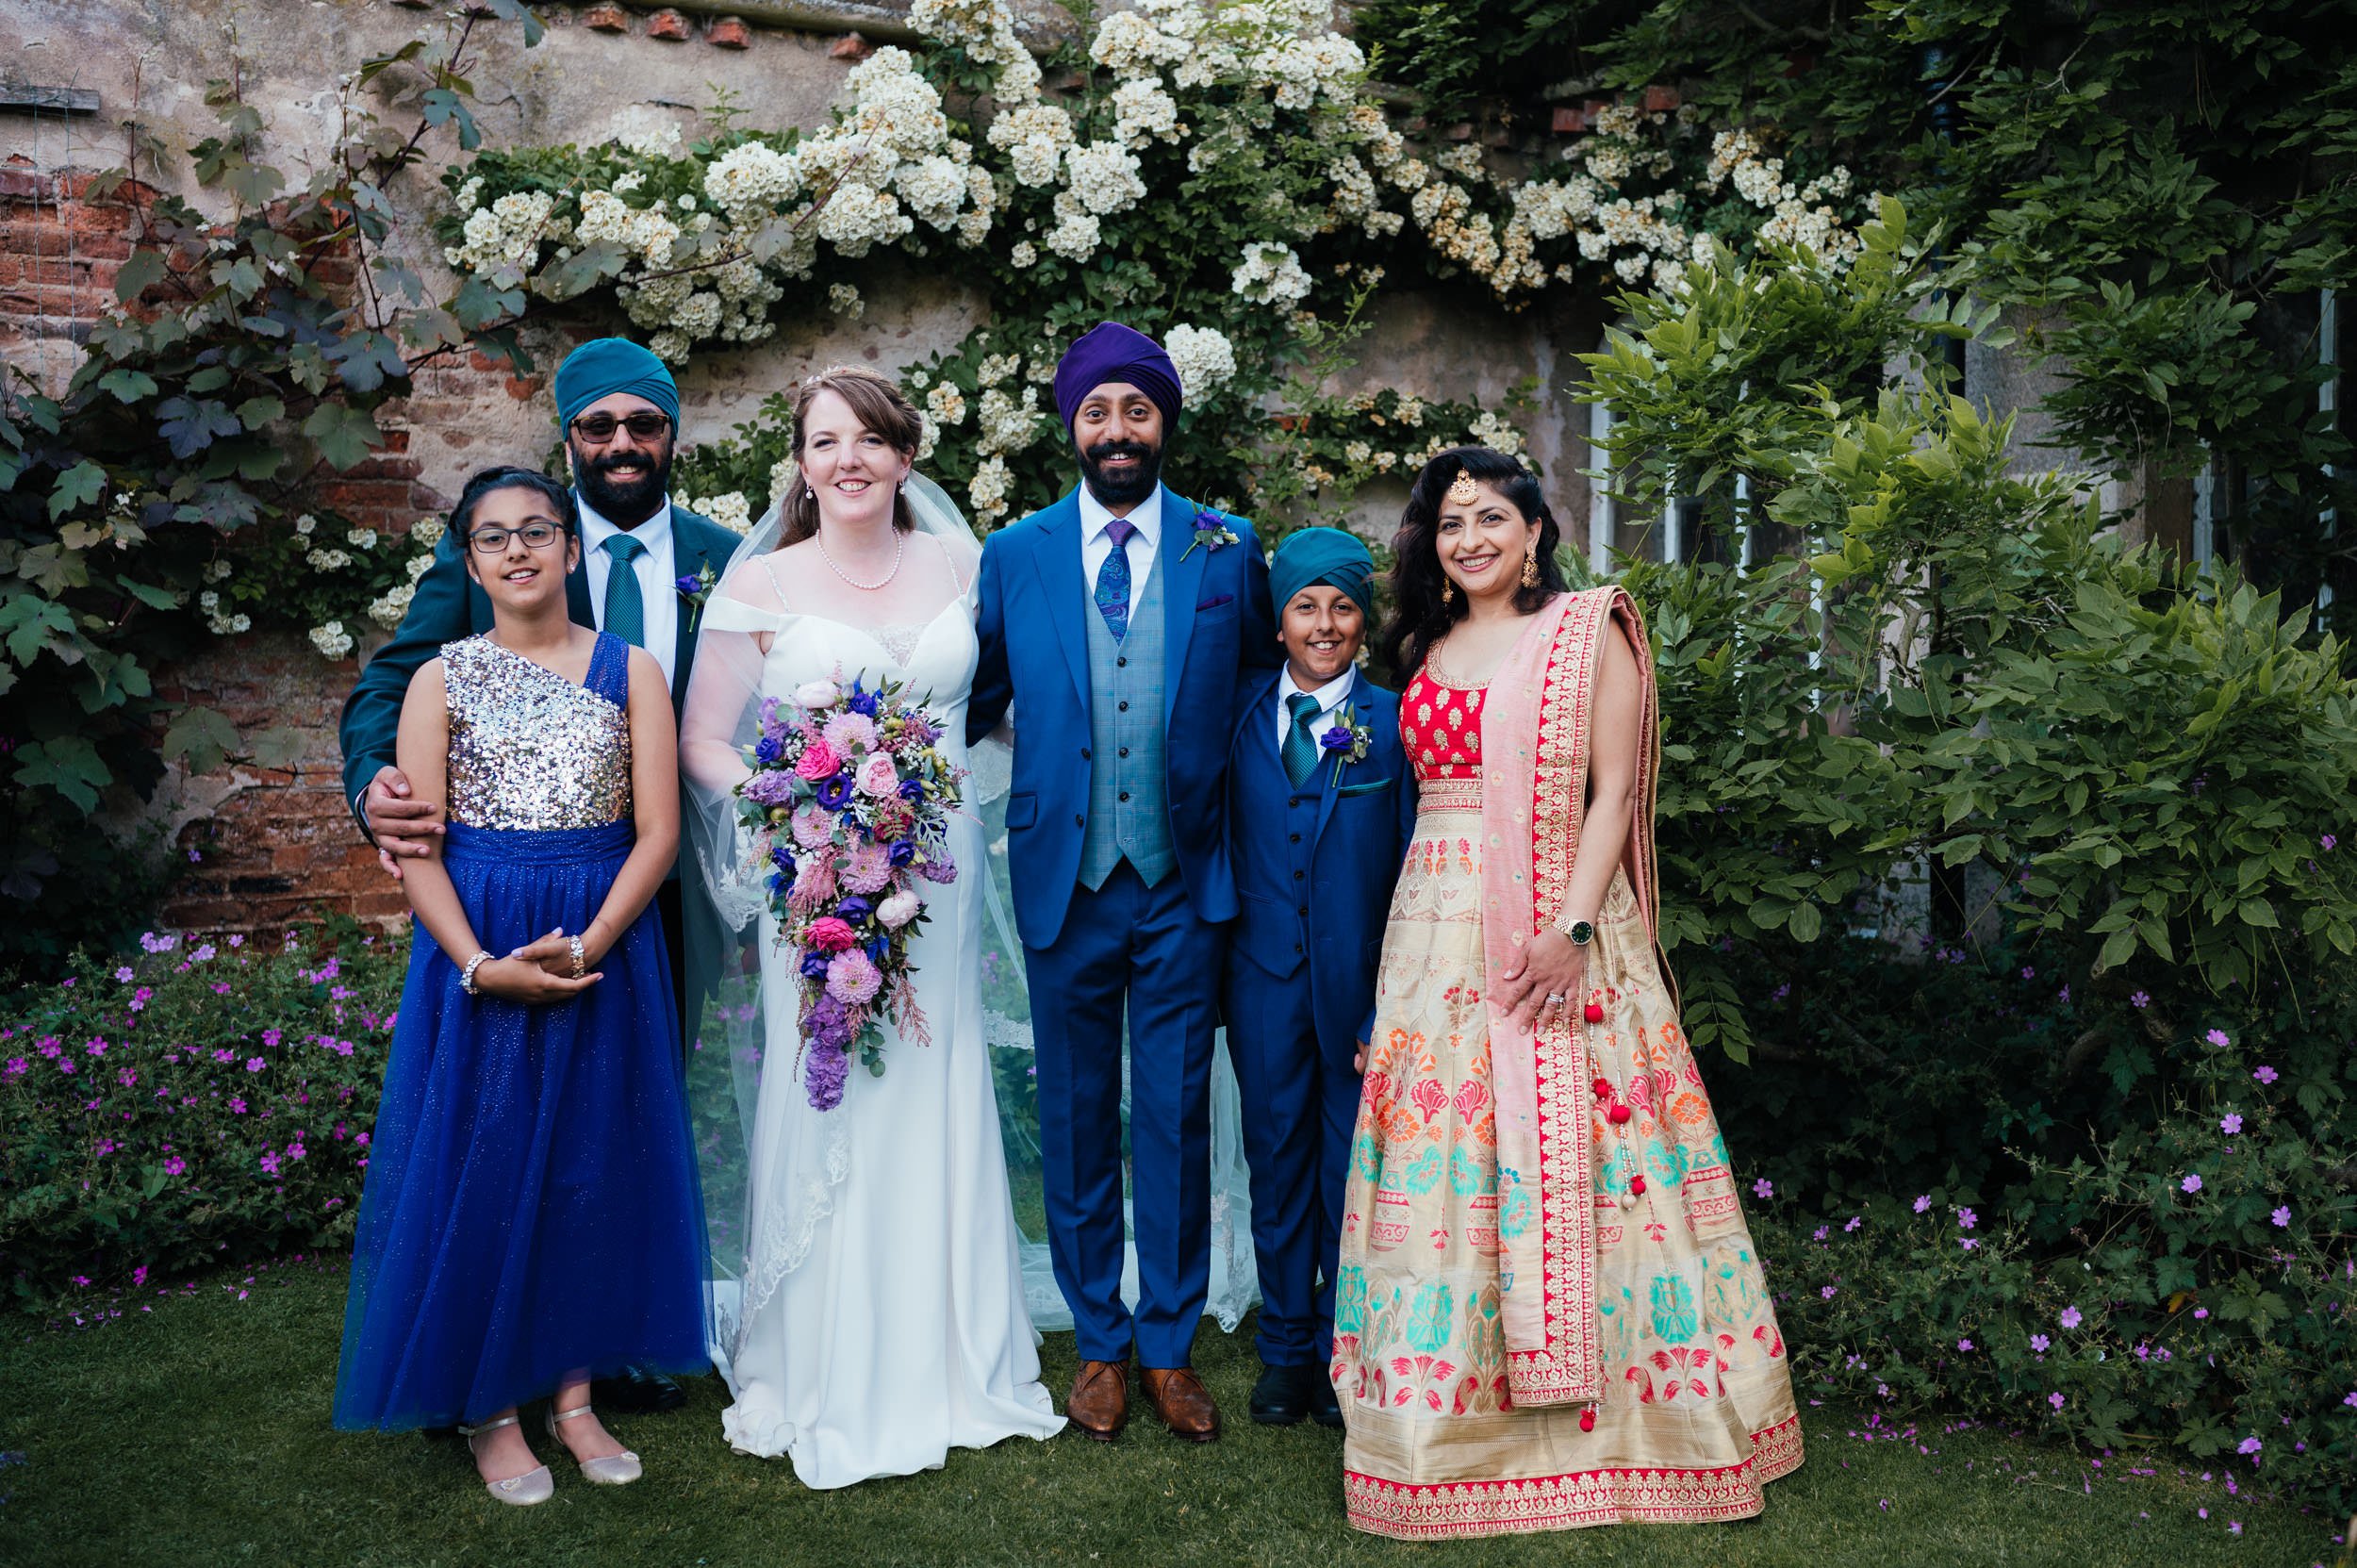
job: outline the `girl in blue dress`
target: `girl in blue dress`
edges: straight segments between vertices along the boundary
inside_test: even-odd
[[[442,807],[437,853],[402,863],[416,928],[359,1219],[335,1411],[337,1427],[395,1429],[460,1425],[491,1496],[519,1506],[547,1499],[554,1485],[516,1418],[519,1402],[552,1395],[545,1427],[594,1484],[627,1484],[641,1467],[589,1410],[589,1382],[631,1364],[684,1373],[704,1364],[701,1210],[680,1079],[672,986],[653,897],[673,861],[679,834],[675,719],[658,665],[647,652],[569,619],[566,580],[580,559],[577,509],[569,490],[535,471],[503,467],[471,478],[449,526],[491,612],[490,631],[446,646],[410,683],[398,732],[398,762],[419,798]]]

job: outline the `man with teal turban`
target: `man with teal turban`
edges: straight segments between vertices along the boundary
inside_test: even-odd
[[[681,405],[672,374],[655,355],[628,340],[609,337],[582,344],[564,359],[554,377],[556,409],[581,518],[582,558],[566,583],[571,617],[578,623],[613,633],[652,653],[669,680],[675,712],[684,701],[694,654],[694,616],[681,602],[708,588],[740,542],[735,533],[673,503],[668,495]],[[492,620],[489,601],[466,574],[464,541],[445,532],[392,639],[370,658],[343,709],[340,727],[345,798],[387,872],[398,879],[401,860],[427,853],[431,805],[411,799],[408,782],[395,764],[395,734],[410,679],[447,644],[486,631]],[[670,1409],[684,1400],[681,1391],[667,1378],[634,1373],[599,1385],[598,1397],[623,1409]],[[676,873],[658,895],[676,985],[683,983],[681,901]]]
[[[1417,786],[1399,737],[1399,699],[1356,669],[1374,615],[1374,560],[1364,544],[1344,529],[1310,526],[1287,536],[1268,568],[1284,668],[1249,681],[1228,755],[1227,819],[1240,900],[1223,986],[1223,1012],[1241,1094],[1243,1138],[1250,1173],[1252,1231],[1263,1300],[1256,1345],[1264,1366],[1249,1405],[1256,1423],[1343,1422],[1326,1370],[1331,1354],[1342,1206],[1364,1051],[1374,1026],[1376,971],[1394,884],[1413,835]]]

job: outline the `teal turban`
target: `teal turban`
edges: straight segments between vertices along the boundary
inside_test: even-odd
[[[590,340],[574,349],[560,365],[553,381],[560,424],[568,427],[584,409],[611,395],[628,392],[658,406],[671,420],[675,433],[679,420],[679,397],[672,374],[659,357],[642,346],[623,338],[610,337]]]
[[[1280,619],[1285,605],[1303,588],[1321,584],[1345,591],[1370,619],[1374,612],[1374,561],[1366,546],[1351,532],[1334,527],[1316,526],[1301,528],[1288,536],[1277,549],[1268,569],[1275,606]]]

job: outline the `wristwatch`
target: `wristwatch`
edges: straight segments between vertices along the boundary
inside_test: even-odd
[[[1585,919],[1572,921],[1569,926],[1562,928],[1563,933],[1575,947],[1585,947],[1592,941],[1594,934],[1593,923]]]

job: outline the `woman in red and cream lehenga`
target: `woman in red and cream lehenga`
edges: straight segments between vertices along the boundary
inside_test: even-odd
[[[1346,1419],[1345,1492],[1351,1524],[1376,1534],[1416,1540],[1557,1529],[1625,1521],[1702,1523],[1760,1513],[1765,1484],[1799,1465],[1803,1447],[1783,1343],[1716,1122],[1658,957],[1652,829],[1659,748],[1650,652],[1635,604],[1617,586],[1568,593],[1553,560],[1558,534],[1535,481],[1511,457],[1468,447],[1442,454],[1418,477],[1397,539],[1391,662],[1414,674],[1402,701],[1402,734],[1419,781],[1420,819],[1390,916],[1342,1228],[1332,1374]]]

